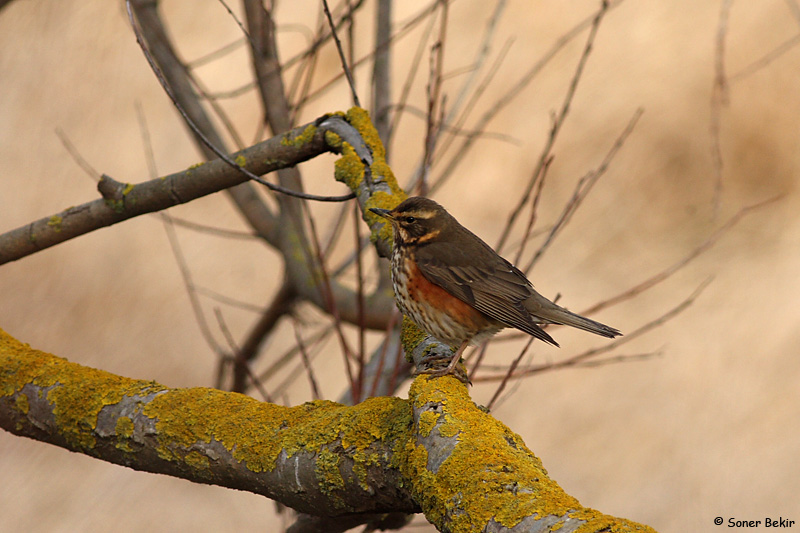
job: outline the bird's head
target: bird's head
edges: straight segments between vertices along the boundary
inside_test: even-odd
[[[410,197],[392,210],[373,208],[369,210],[387,219],[392,223],[396,243],[400,242],[408,244],[420,244],[435,240],[441,236],[443,232],[447,231],[455,220],[444,208],[434,201],[423,197]]]

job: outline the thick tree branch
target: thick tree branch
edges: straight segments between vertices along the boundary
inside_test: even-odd
[[[524,444],[520,437],[471,402],[467,387],[453,377],[432,378],[421,375],[412,385],[408,400],[383,397],[370,399],[351,407],[320,400],[293,407],[274,406],[242,395],[205,388],[169,389],[154,382],[129,379],[81,366],[29,347],[0,330],[0,427],[10,432],[138,470],[167,474],[200,483],[214,484],[264,495],[315,516],[339,516],[359,513],[422,512],[441,531],[506,531],[653,531],[648,527],[584,508],[549,478],[540,461]]]
[[[394,449],[403,449],[412,423],[407,402],[396,398],[375,398],[351,408],[327,401],[311,402],[291,408],[261,402],[246,396],[207,388],[169,389],[154,382],[129,379],[81,366],[25,346],[0,330],[0,425],[7,431],[135,469],[179,477],[195,482],[218,485],[261,494],[302,511],[329,516],[354,513],[400,511],[417,513],[419,509],[410,497],[398,468],[392,465]]]

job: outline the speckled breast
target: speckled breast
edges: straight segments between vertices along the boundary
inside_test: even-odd
[[[402,312],[409,317],[421,328],[444,343],[457,347],[466,341],[478,342],[494,334],[505,326],[491,319],[465,302],[457,298],[438,286],[427,280],[417,266],[409,252],[395,247],[392,254],[392,280],[397,302]]]

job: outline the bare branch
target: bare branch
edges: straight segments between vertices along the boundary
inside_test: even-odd
[[[611,298],[600,302],[581,312],[585,315],[591,315],[601,310],[618,304],[633,297],[666,280],[712,247],[731,229],[743,218],[752,212],[778,200],[783,197],[779,196],[745,207],[741,209],[702,243],[684,257],[663,270],[631,288]]]
[[[527,71],[513,86],[497,99],[495,104],[482,114],[478,122],[482,127],[486,127],[490,122],[502,109],[511,104],[553,58],[585,29],[593,24],[597,14],[583,20],[564,35],[534,64]],[[471,149],[478,137],[467,136],[462,142],[432,185],[432,191],[443,185],[445,181],[451,177],[457,167],[464,159],[465,154]],[[605,1],[600,11],[609,11],[620,5],[625,0],[613,0],[606,5]]]
[[[297,321],[294,321],[294,328],[295,338],[301,357],[302,362],[309,380],[313,400],[318,400],[322,398],[313,370],[310,359],[306,350],[299,328]]]
[[[728,21],[733,0],[722,0],[718,22],[717,34],[715,44],[715,72],[711,100],[711,118],[709,128],[712,143],[711,152],[715,178],[713,200],[714,214],[718,213],[721,203],[723,188],[723,160],[721,144],[721,130],[722,109],[729,104],[728,82],[725,70],[725,43],[728,27]]]
[[[371,113],[375,127],[379,136],[386,145],[387,153],[387,161],[389,158],[388,154],[391,124],[390,120],[391,102],[391,54],[388,44],[391,34],[391,21],[393,0],[378,0],[376,15],[376,47],[372,78],[372,104]]]
[[[530,271],[552,243],[556,237],[567,224],[597,182],[605,173],[611,162],[632,132],[643,112],[640,107],[634,114],[623,131],[617,138],[599,166],[585,175],[578,181],[572,196],[565,205],[560,216],[550,231],[547,237],[526,266],[522,270],[526,273]],[[508,223],[511,224],[511,218]]]
[[[678,305],[655,319],[643,325],[622,337],[601,346],[567,358],[563,360],[519,369],[511,376],[517,378],[542,372],[585,364],[587,360],[593,360],[600,355],[607,353],[629,342],[662,325],[675,317],[691,306],[694,302],[711,282],[714,278],[709,278],[698,286],[687,298]],[[472,377],[473,382],[484,382],[504,380],[508,378],[505,373],[501,375],[491,375]]]
[[[566,93],[560,110],[554,121],[547,140],[537,163],[537,167],[532,174],[534,178],[543,172],[543,168],[551,157],[551,152],[560,131],[568,114],[570,107],[589,56],[592,50],[594,41],[604,16],[609,8],[609,3],[604,0],[601,8],[594,17],[585,45]],[[516,208],[511,212],[504,230],[496,247],[498,254],[502,250],[517,217],[527,203],[534,186],[534,180],[530,180],[527,185]]]
[[[334,22],[328,6],[327,0],[322,0],[325,13],[329,23],[332,35],[334,39],[341,62],[343,70],[346,76],[351,92],[353,102],[356,107],[361,107],[354,81],[352,72],[346,58],[336,31],[336,26]]]
[[[18,259],[95,230],[144,214],[160,211],[229,188],[247,181],[247,177],[221,160],[214,160],[186,170],[134,185],[120,183],[104,175],[98,185],[104,197],[65,210],[0,235],[0,264]],[[318,129],[303,143],[295,143],[296,139],[306,132],[310,124],[295,129],[233,154],[228,158],[242,161],[250,173],[264,174],[294,165],[331,150],[325,140],[324,129]]]
[[[144,53],[146,58],[157,78],[188,126],[210,151],[227,164],[243,174],[249,179],[265,185],[272,190],[286,195],[309,200],[324,201],[344,201],[354,198],[352,194],[335,197],[331,196],[319,196],[289,189],[272,183],[251,172],[228,157],[221,147],[221,143],[216,143],[205,134],[200,127],[184,108],[173,91],[170,84],[165,78],[147,47],[140,27],[137,23],[133,13],[132,0],[126,0],[129,18],[138,42]],[[133,0],[140,4],[143,0]]]

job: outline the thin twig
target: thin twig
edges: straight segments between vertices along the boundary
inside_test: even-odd
[[[263,185],[276,192],[303,199],[328,202],[337,202],[346,201],[356,197],[353,193],[340,196],[320,196],[291,190],[272,183],[252,173],[235,162],[223,151],[213,144],[189,116],[177,99],[170,86],[156,64],[145,43],[139,26],[133,14],[131,0],[126,0],[126,5],[128,16],[138,43],[144,54],[150,66],[162,87],[170,98],[186,123],[203,144],[229,166],[236,169],[250,179]]]
[[[520,362],[527,353],[534,341],[534,337],[530,337],[525,346],[509,367],[505,377],[500,383],[488,404],[486,405],[487,409],[491,410],[503,391],[506,387],[511,377],[514,373]]]
[[[547,140],[538,160],[536,169],[532,174],[533,178],[526,186],[517,205],[512,211],[496,247],[498,253],[502,250],[518,216],[527,203],[535,184],[535,179],[542,171],[546,163],[551,156],[551,152],[569,112],[579,82],[582,77],[584,69],[592,50],[595,39],[602,21],[609,8],[608,0],[603,0],[601,8],[594,18],[582,52],[559,111],[554,120]]]
[[[635,286],[611,298],[600,302],[580,312],[581,314],[590,315],[634,297],[664,281],[711,248],[743,218],[750,213],[782,198],[782,195],[742,208],[712,234],[707,239],[678,261]]]
[[[441,4],[440,26],[439,37],[432,47],[430,55],[430,62],[429,79],[427,87],[427,109],[426,134],[424,142],[422,171],[415,187],[417,195],[425,197],[428,193],[428,178],[433,161],[436,144],[440,131],[444,109],[444,101],[441,95],[442,87],[442,76],[444,57],[444,48],[446,41],[446,32],[448,20],[448,2],[444,0]]]
[[[401,89],[400,96],[397,103],[394,107],[394,113],[388,129],[388,134],[387,138],[383,140],[386,145],[391,145],[392,138],[398,129],[401,121],[404,115],[403,111],[406,109],[409,96],[418,72],[427,43],[436,21],[435,17],[430,17],[427,27],[423,31],[412,59],[408,71],[404,77],[405,81]],[[424,112],[420,113],[424,116]]]
[[[195,290],[200,294],[208,298],[217,302],[234,308],[259,314],[264,312],[263,305],[257,305],[237,299],[228,296],[208,288],[195,285]]]
[[[375,39],[376,46],[372,77],[372,107],[371,114],[377,133],[384,143],[384,147],[387,153],[386,157],[388,161],[388,144],[390,139],[391,83],[391,67],[392,63],[391,49],[386,45],[391,37],[391,28],[393,0],[377,0]]]
[[[323,7],[330,26],[330,28],[342,65],[343,70],[346,76],[351,92],[353,102],[356,107],[361,107],[356,88],[352,72],[346,58],[336,31],[336,27],[329,9],[327,0],[323,0]]]
[[[248,40],[239,38],[234,41],[215,50],[205,55],[199,57],[186,63],[187,68],[194,70],[218,60],[234,52],[243,45]],[[251,89],[253,86],[251,82]]]
[[[517,378],[543,372],[557,369],[582,365],[588,360],[593,359],[602,354],[607,353],[629,342],[662,325],[675,317],[691,306],[694,302],[711,282],[714,278],[708,278],[703,282],[683,301],[678,305],[655,319],[641,326],[632,332],[611,342],[597,348],[591,349],[563,360],[529,367],[517,370],[512,377]],[[497,381],[506,379],[506,374],[475,377],[471,378],[474,383],[481,382]]]
[[[101,179],[101,175],[81,154],[61,128],[56,128],[55,132],[64,147],[73,159],[82,169],[86,174],[96,182]]]
[[[535,181],[536,186],[533,198],[531,202],[531,211],[528,222],[526,226],[524,234],[520,242],[514,262],[515,265],[519,263],[533,232],[533,228],[537,219],[539,202],[542,194],[546,176],[554,157],[552,156],[545,162],[544,166],[537,167],[539,174],[531,178]]]
[[[482,114],[478,122],[482,128],[486,127],[497,114],[513,102],[551,60],[586,28],[590,26],[597,16],[593,14],[577,24],[569,31],[557,40],[551,48],[533,65],[522,76],[516,83],[496,100],[494,105]],[[431,191],[435,190],[442,186],[454,173],[459,164],[465,160],[465,156],[475,143],[478,137],[467,137],[452,155],[437,179],[433,181]],[[615,0],[608,3],[608,11],[619,6],[625,0]]]
[[[307,373],[305,364],[301,361],[288,374],[280,383],[274,387],[274,394],[276,397],[284,394],[290,385],[295,382],[302,373]],[[316,338],[312,340],[313,344],[309,347],[307,342],[303,341],[302,343],[306,348],[307,357],[309,362],[313,360],[320,351],[322,344],[327,338],[329,334],[333,332],[333,328],[329,328],[320,334],[316,335]],[[287,361],[295,360],[295,355],[300,353],[300,347],[296,346],[285,355],[291,354]]]
[[[644,112],[640,107],[631,118],[623,131],[617,138],[599,166],[581,178],[576,185],[572,196],[565,205],[561,214],[546,238],[522,272],[529,272],[568,223],[596,183],[605,173],[614,158],[632,132],[639,119]]]
[[[236,354],[232,359],[235,365],[241,365],[253,385],[259,393],[264,401],[269,402],[273,401],[262,384],[253,373],[247,360],[243,360]],[[215,306],[214,311],[220,331],[221,331],[232,353],[237,354],[240,352],[219,308]],[[219,384],[221,382],[222,374],[220,374]]]
[[[793,16],[798,24],[800,24],[800,5],[794,0],[785,0]]]
[[[357,251],[355,255],[356,259],[356,283],[357,287],[356,294],[357,298],[358,334],[358,341],[359,345],[357,359],[358,366],[357,383],[356,391],[362,393],[364,389],[364,377],[366,350],[366,334],[365,319],[366,307],[365,303],[364,278],[363,258],[362,254]],[[361,229],[362,223],[360,210],[358,205],[354,202],[353,209],[355,248],[358,251],[361,238]],[[353,394],[354,403],[357,403],[363,398],[357,397]]]
[[[319,400],[321,397],[319,389],[307,351],[306,351],[304,343],[299,331],[297,321],[294,321],[294,330],[296,343],[300,353],[302,362],[309,380],[313,400]]]
[[[265,369],[258,374],[258,380],[265,381],[275,376],[289,363],[296,360],[299,350],[298,346],[294,345],[288,349],[278,357]],[[328,325],[326,327],[308,336],[304,341],[307,346],[310,342],[315,346],[324,341],[332,334],[333,330],[332,326]],[[284,387],[277,386],[273,387],[275,397],[282,395]],[[289,374],[295,376],[294,371],[290,371]],[[302,372],[302,363],[298,367]],[[311,359],[314,359],[312,354]]]
[[[330,278],[321,249],[313,217],[307,204],[303,202],[302,206],[309,226],[310,239],[316,261],[317,273],[322,279],[317,283],[325,305],[325,309],[334,319],[334,328],[342,350],[346,371],[351,389],[354,397],[360,397],[360,393],[351,365],[354,358],[352,351],[344,335],[342,323],[336,302],[332,292]],[[313,270],[313,263],[310,263],[310,270]]]
[[[190,269],[181,249],[170,215],[164,212],[159,213],[160,218],[161,217],[169,243],[179,269],[190,304],[195,317],[196,322],[204,339],[213,352],[221,357],[225,355],[225,351],[221,347],[214,338],[210,328],[203,313],[201,304],[194,286]]]
[[[393,34],[390,40],[385,46],[390,46],[406,35],[419,23],[431,14],[440,0],[434,0],[429,6],[423,9],[399,30]],[[344,73],[340,72],[326,82],[322,84],[305,98],[302,103],[306,103],[328,93],[328,89],[344,77]],[[377,50],[372,48],[372,50],[350,65],[351,69],[355,69],[368,61],[372,59]]]
[[[443,117],[438,127],[440,133],[444,131],[448,133],[463,130],[463,126],[469,116],[496,73],[508,53],[512,40],[507,41],[482,81],[473,92],[472,88],[491,50],[491,45],[497,25],[506,5],[506,0],[499,0],[496,5],[483,33],[482,42],[472,63],[463,69],[470,74],[462,84],[454,102],[450,104],[447,113]],[[454,141],[454,137],[450,135],[443,138],[439,143],[438,153],[445,154]],[[415,173],[410,185],[412,188],[423,175],[425,162],[424,157]],[[483,136],[484,125],[476,132],[476,136]],[[442,79],[458,74],[458,70],[450,73]],[[431,189],[438,188],[438,182]]]
[[[728,28],[728,22],[733,0],[722,0],[719,17],[715,46],[715,72],[711,100],[711,116],[709,128],[711,139],[711,154],[715,178],[713,198],[713,207],[715,215],[719,212],[723,190],[723,160],[721,142],[721,130],[722,110],[729,105],[729,98],[728,83],[725,71],[725,44]]]
[[[172,220],[175,225],[200,233],[230,239],[255,240],[261,238],[254,232],[249,232],[215,227],[172,216]]]
[[[239,361],[245,364],[238,364],[234,369],[230,390],[234,392],[246,392],[248,375],[246,371],[249,367],[249,362],[255,359],[258,355],[264,342],[268,339],[280,322],[282,318],[290,312],[297,298],[297,294],[285,276],[279,289],[270,302],[262,311],[258,321],[250,328],[240,349],[236,354]]]
[[[788,39],[776,47],[772,50],[728,77],[728,81],[729,85],[748,77],[765,68],[773,62],[800,44],[800,33]]]
[[[382,379],[389,344],[397,323],[400,319],[400,313],[396,309],[391,315],[384,333],[384,340],[381,345],[381,349],[378,355],[378,363],[369,393],[369,397],[375,397]],[[399,353],[402,348],[398,339],[397,346],[397,353],[394,354],[395,358],[395,365],[392,372],[388,386],[385,390],[394,392],[399,363],[396,359],[401,359]]]

